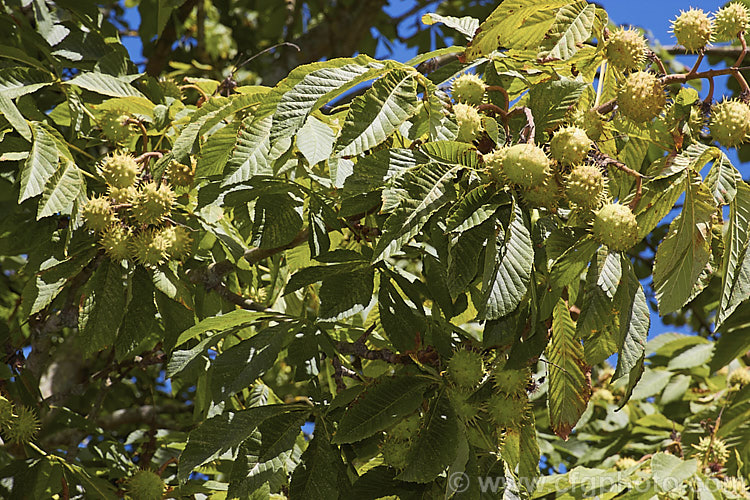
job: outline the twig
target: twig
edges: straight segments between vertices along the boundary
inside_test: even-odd
[[[164,472],[169,465],[173,463],[177,463],[178,461],[176,457],[171,457],[158,469],[157,473],[160,477]]]
[[[494,85],[490,85],[485,88],[485,92],[491,92],[495,91],[503,94],[505,101],[505,105],[504,110],[507,114],[509,108],[510,100],[507,90],[500,86]]]
[[[277,253],[300,245],[308,239],[310,232],[309,228],[303,228],[293,239],[293,240],[286,244],[275,248],[252,248],[244,252],[244,259],[251,265],[253,265],[260,261]]]
[[[162,152],[158,151],[148,151],[150,152],[145,152],[139,156],[135,158],[136,163],[141,163],[153,157],[157,158],[161,158],[164,154]]]
[[[630,202],[629,207],[632,211],[636,207],[642,196],[642,180],[644,175],[628,167],[623,163],[610,157],[598,150],[595,151],[588,154],[597,163],[605,167],[612,166],[635,178],[636,186],[636,190],[634,198]]]
[[[125,124],[135,124],[139,126],[143,140],[143,153],[141,156],[145,155],[148,151],[148,133],[146,128],[144,124],[140,120],[129,118],[125,122]]]
[[[742,46],[740,53],[739,52],[738,57],[732,67],[739,67],[742,62],[748,51],[748,47],[745,39],[744,32],[741,32],[738,36],[741,42]]]
[[[666,75],[667,71],[662,60],[661,59],[654,51],[649,51],[647,55],[647,58],[651,61],[655,63],[658,67],[661,75]]]
[[[693,66],[688,73],[688,77],[697,73],[698,68],[700,65],[704,57],[704,53],[702,52],[701,52],[695,62]]]

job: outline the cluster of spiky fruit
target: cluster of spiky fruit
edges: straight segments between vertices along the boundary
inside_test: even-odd
[[[136,159],[128,153],[113,153],[102,161],[99,171],[108,187],[108,196],[94,196],[81,208],[86,227],[98,233],[100,246],[111,260],[119,262],[131,259],[144,266],[153,267],[161,264],[169,258],[181,260],[189,256],[192,242],[188,229],[165,221],[172,211],[177,196],[169,185],[146,180]],[[170,169],[170,178],[177,177],[184,183],[184,170],[176,166]]]
[[[733,100],[724,100],[713,106],[709,126],[712,137],[724,147],[735,147],[743,143],[750,132],[750,106],[743,101],[731,99]]]
[[[134,500],[160,500],[164,496],[165,484],[159,475],[152,471],[140,469],[134,475],[127,480],[126,485],[126,490],[128,497]]]
[[[485,358],[482,354],[466,349],[455,352],[448,362],[445,374],[448,384],[446,395],[455,413],[464,424],[469,440],[477,446],[492,446],[492,438],[486,439],[491,435],[497,435],[507,428],[519,428],[527,419],[529,402],[527,391],[531,383],[531,371],[527,368],[511,368],[503,367],[494,362],[489,362],[489,370],[485,369]]]
[[[692,445],[696,451],[696,455],[701,458],[706,458],[709,463],[715,463],[723,465],[730,458],[730,452],[726,442],[719,438],[718,437],[702,436],[697,444]]]
[[[640,69],[645,60],[645,55],[648,49],[647,43],[642,34],[635,30],[619,28],[612,33],[606,43],[605,51],[608,62],[615,67],[627,71],[635,69]]]
[[[583,128],[572,126],[560,128],[554,135],[550,141],[550,155],[556,160],[563,165],[568,166],[581,163],[591,148],[593,143]]]
[[[33,440],[40,427],[39,420],[34,410],[24,405],[13,405],[5,396],[0,396],[0,428],[6,441],[24,444],[28,443]]]

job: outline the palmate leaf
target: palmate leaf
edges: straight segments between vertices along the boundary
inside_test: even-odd
[[[511,313],[518,305],[526,293],[530,281],[534,255],[533,245],[528,227],[523,213],[517,204],[515,212],[507,230],[504,235],[500,235],[496,244],[488,246],[487,253],[485,257],[485,275],[482,287],[484,303],[480,313],[484,319],[491,320],[498,319]]]
[[[213,133],[207,140],[200,145],[200,151],[197,157],[195,173],[196,178],[208,177],[221,174],[229,159],[233,152],[233,148],[238,141],[238,134],[241,124],[239,121],[234,121]],[[234,154],[238,154],[236,150]]]
[[[338,429],[332,440],[336,444],[356,442],[385,429],[410,414],[422,404],[422,395],[431,382],[427,380],[410,376],[398,376],[396,377],[384,377],[376,383],[363,391],[350,405],[340,421]]]
[[[417,96],[416,73],[412,68],[406,69],[397,68],[390,71],[374,83],[367,92],[353,101],[334,150],[338,156],[355,156],[375,147],[386,139],[404,122],[417,112]]]
[[[589,40],[594,25],[596,6],[585,1],[579,1],[573,4],[565,6],[558,10],[554,23],[549,33],[543,42],[538,57],[545,60],[567,60],[576,54],[585,41]]]
[[[590,380],[586,373],[591,369],[585,365],[582,346],[576,337],[576,326],[571,318],[566,302],[560,299],[554,307],[551,338],[546,350],[546,356],[549,361],[549,382],[548,401],[551,426],[556,435],[566,440],[575,425],[585,410],[591,394]]]
[[[710,258],[711,218],[716,209],[716,202],[698,174],[690,174],[685,181],[685,202],[682,212],[670,225],[669,233],[657,250],[654,264],[653,281],[660,314],[664,315],[679,310],[691,296],[693,285],[705,268]]]
[[[722,281],[720,301],[716,316],[715,324],[717,331],[724,322],[736,309],[738,305],[750,297],[750,258],[747,251],[750,234],[750,186],[742,180],[736,186],[736,195],[729,204],[730,208],[729,217],[726,223],[727,231],[724,240],[724,251],[722,271]]]
[[[570,4],[571,0],[506,0],[497,7],[479,27],[479,31],[474,38],[465,53],[467,62],[488,55],[499,47],[503,47],[511,49],[524,49],[537,46],[555,22],[555,9]]]
[[[465,438],[459,427],[459,421],[448,399],[447,395],[444,391],[431,401],[430,407],[424,416],[421,428],[408,452],[405,469],[396,478],[405,481],[425,483],[433,480],[447,468],[456,457],[459,441]]]
[[[454,196],[452,182],[460,167],[450,167],[440,164],[428,164],[408,173],[410,178],[405,179],[410,189],[410,196],[408,206],[401,208],[387,219],[382,234],[374,250],[372,262],[377,262],[388,258],[397,252],[420,231],[431,215]]]
[[[184,483],[193,469],[220,455],[224,452],[237,446],[251,436],[252,432],[266,420],[288,413],[309,414],[310,406],[300,403],[282,404],[253,407],[239,411],[229,411],[208,419],[190,433],[184,449],[180,456],[178,471],[178,479]]]

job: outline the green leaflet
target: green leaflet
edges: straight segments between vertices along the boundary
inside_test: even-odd
[[[427,380],[404,376],[386,377],[364,390],[349,406],[341,420],[337,431],[331,442],[336,444],[356,442],[383,430],[411,413],[422,404],[422,395],[431,382]]]
[[[566,304],[561,298],[554,307],[551,338],[546,350],[546,357],[550,361],[549,372],[549,387],[548,400],[550,420],[554,433],[566,440],[571,431],[586,408],[591,392],[590,382],[587,378],[588,369],[583,358],[583,348],[576,337],[575,324],[571,318]]]
[[[694,284],[707,265],[710,258],[711,218],[716,209],[716,202],[706,186],[701,180],[698,174],[687,176],[685,183],[686,198],[682,212],[670,225],[669,233],[656,252],[653,275],[654,286],[660,314],[664,315],[677,310],[690,298]]]
[[[567,60],[574,56],[582,45],[591,37],[594,24],[596,7],[586,1],[580,1],[563,7],[558,11],[553,25],[543,42],[538,57],[545,60]]]
[[[417,85],[416,74],[413,70],[399,69],[393,69],[375,82],[367,92],[353,101],[333,152],[339,156],[355,156],[375,147],[396,131],[401,124],[417,112]]]

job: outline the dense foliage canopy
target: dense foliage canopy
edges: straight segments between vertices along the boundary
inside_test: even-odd
[[[461,3],[449,3],[420,19],[456,45],[428,51],[429,29],[398,37],[424,50],[407,63],[368,57],[377,38],[368,28],[399,26],[383,14],[363,20],[359,8],[379,9],[385,2],[288,2],[285,12],[276,3],[141,0],[146,73],[140,73],[120,41],[125,27],[120,7],[85,2],[5,1],[0,24],[0,334],[5,357],[0,369],[0,495],[11,498],[457,498],[746,498],[750,456],[750,306],[750,187],[726,154],[750,135],[750,88],[742,74],[749,12],[742,2],[709,14],[693,9],[675,15],[676,50],[650,49],[640,30],[614,27],[604,10],[583,0],[504,0],[480,18],[455,16]],[[648,339],[652,304],[666,322],[689,326],[694,335],[667,333]],[[225,80],[240,45],[260,51],[279,45]],[[718,95],[714,80],[728,75],[737,97]],[[673,53],[696,53],[693,68],[681,68]],[[267,30],[242,30],[242,21],[263,25]],[[348,46],[330,46],[350,30]]]

